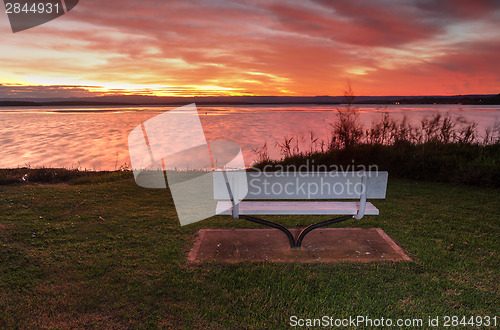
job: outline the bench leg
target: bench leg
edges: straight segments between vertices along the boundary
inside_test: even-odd
[[[295,239],[290,231],[285,227],[279,224],[273,222],[250,216],[246,215],[240,215],[239,217],[253,222],[261,224],[278,229],[285,233],[287,235],[291,248],[294,249],[300,248],[303,240],[306,235],[311,231],[318,228],[326,226],[353,218],[353,215],[344,216],[332,219],[327,220],[313,224],[303,229],[299,234],[296,241]]]

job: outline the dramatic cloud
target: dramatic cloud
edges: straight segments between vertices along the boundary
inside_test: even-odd
[[[40,27],[15,34],[11,34],[6,14],[0,15],[0,59],[2,66],[0,80],[3,84],[100,86],[104,89],[83,89],[92,92],[131,90],[160,95],[192,95],[198,93],[206,95],[256,94],[265,95],[310,95],[341,94],[347,79],[359,95],[498,93],[500,88],[500,70],[496,64],[500,42],[500,1],[426,1],[367,0],[235,1],[224,0],[202,1],[149,1],[112,0],[102,2],[84,1],[68,14]]]
[[[104,92],[99,93],[97,87],[81,86],[66,86],[62,85],[42,86],[30,86],[15,84],[0,84],[0,95],[2,99],[14,99],[27,98],[34,99],[42,96],[45,98],[56,98],[79,97],[89,96],[90,93],[94,93],[97,95],[104,95]]]

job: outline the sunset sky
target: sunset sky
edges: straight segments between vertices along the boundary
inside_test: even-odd
[[[0,15],[0,98],[45,97],[66,97],[129,93],[171,96],[214,95],[341,95],[348,80],[357,95],[444,95],[500,92],[500,0],[446,0],[442,1],[416,0],[378,0],[354,1],[350,0],[250,1],[211,0],[201,1],[116,0],[100,1],[82,0],[73,10],[52,22],[18,33],[12,33],[3,5]]]

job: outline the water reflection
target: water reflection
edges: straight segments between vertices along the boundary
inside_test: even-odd
[[[29,165],[33,167],[39,166],[77,168],[96,170],[114,170],[130,163],[127,142],[127,136],[138,124],[163,112],[175,108],[158,106],[138,107],[123,106],[125,107],[82,107],[0,108],[0,168],[23,166]],[[209,141],[217,140],[236,141],[241,146],[247,167],[256,158],[251,149],[260,148],[267,142],[270,157],[280,157],[279,151],[273,148],[275,141],[288,137],[298,137],[307,148],[307,139],[312,133],[320,139],[327,139],[330,131],[330,124],[336,121],[336,106],[316,105],[275,105],[271,106],[228,106],[198,107],[202,126]],[[478,132],[481,137],[487,127],[492,128],[496,122],[500,121],[500,106],[416,105],[359,105],[360,118],[365,127],[380,119],[383,113],[389,112],[394,119],[400,119],[406,114],[411,123],[416,124],[423,118],[438,113],[449,113],[453,118],[463,116],[478,123]]]

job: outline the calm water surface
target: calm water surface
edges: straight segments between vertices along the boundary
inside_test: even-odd
[[[146,120],[174,107],[124,107],[84,107],[0,108],[0,168],[7,168],[23,166],[39,167],[37,166],[76,168],[95,170],[113,170],[130,163],[127,142],[128,135],[132,129]],[[285,138],[295,137],[302,141],[301,147],[308,148],[311,134],[316,138],[326,140],[337,117],[336,110],[337,106],[313,105],[274,105],[270,106],[226,106],[198,107],[202,124],[208,140],[227,140],[239,143],[243,151],[246,162],[249,166],[256,157],[252,150],[261,147],[267,143],[271,157],[280,158],[279,151],[273,147],[276,141],[281,141]],[[395,119],[401,119],[405,114],[411,122],[416,124],[422,119],[438,113],[449,114],[453,117],[462,116],[469,120],[477,122],[479,135],[483,137],[485,129],[494,127],[500,123],[500,106],[430,105],[362,105],[357,107],[360,111],[360,119],[366,129],[374,122],[380,120],[383,113],[388,112]],[[187,132],[175,132],[182,135]]]

